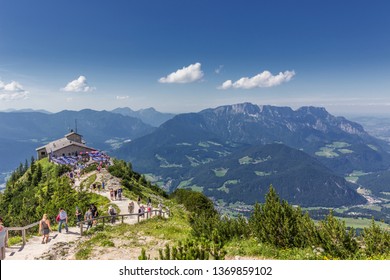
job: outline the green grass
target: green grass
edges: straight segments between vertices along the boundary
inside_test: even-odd
[[[199,186],[195,185],[193,185],[188,188],[190,189],[197,192],[203,192],[204,187]]]
[[[373,205],[365,205],[360,208],[368,209],[380,212],[382,209],[382,207],[376,204],[371,204]]]
[[[225,184],[223,186],[217,189],[217,190],[222,191],[228,194],[229,192],[229,188],[227,188]]]
[[[356,177],[364,176],[370,174],[370,173],[363,172],[362,170],[355,170],[349,175],[352,176],[358,176]]]
[[[207,142],[200,142],[199,141],[198,146],[206,148],[210,147],[210,144]]]
[[[221,157],[223,157],[231,154],[231,152],[225,151],[213,151],[216,153]]]
[[[194,178],[190,178],[190,179],[182,181],[180,183],[178,186],[178,188],[185,188],[190,186],[193,179]]]
[[[165,165],[160,165],[161,168],[181,168],[183,167],[182,164],[169,164]]]
[[[349,143],[343,142],[336,142],[338,141],[334,142],[331,144],[326,145],[327,147],[336,149],[345,148],[351,146]]]
[[[191,182],[193,178],[189,179],[191,180],[183,181],[181,182],[178,188],[188,189],[198,192],[203,192],[204,187],[196,185],[191,185]]]
[[[248,156],[244,156],[246,157],[243,157],[239,159],[239,163],[240,165],[249,164],[256,164],[264,162],[272,158],[269,156],[265,158],[262,158],[254,159]]]
[[[378,151],[378,148],[375,146],[371,144],[366,145],[373,150]]]
[[[215,146],[223,146],[221,144],[211,141],[207,141],[207,143],[208,143]]]
[[[259,171],[255,171],[255,173],[257,176],[261,176],[261,177],[265,176],[269,176],[273,173],[271,172],[267,172]]]
[[[250,164],[253,160],[251,157],[247,156],[240,158],[239,161],[240,165],[246,164]]]
[[[193,157],[187,156],[186,154],[186,158],[189,160],[192,167],[195,167],[200,165],[200,162],[196,159]]]
[[[343,154],[349,154],[354,153],[354,151],[347,149],[338,149],[338,153],[339,152]]]
[[[157,217],[142,221],[139,223],[134,225],[122,224],[117,223],[115,226],[107,226],[103,229],[102,227],[94,227],[86,234],[90,237],[88,240],[81,243],[77,248],[76,259],[81,260],[91,259],[94,252],[99,252],[103,249],[108,247],[117,248],[125,248],[129,250],[135,250],[145,246],[147,251],[155,248],[159,240],[167,241],[173,244],[174,242],[188,238],[190,234],[190,227],[187,218],[187,213],[184,208],[176,204],[171,201],[167,201],[167,206],[170,207],[172,213],[171,217],[166,219]],[[140,238],[144,240],[141,244]]]
[[[146,180],[148,181],[155,182],[159,180],[160,179],[159,176],[156,175],[151,173],[146,173],[148,174],[142,174],[144,175]]]
[[[166,159],[157,154],[155,156],[160,162],[160,167],[163,168],[179,168],[183,166],[181,164],[177,165],[179,164],[173,164],[169,163]]]
[[[180,146],[192,146],[192,144],[184,142],[182,143],[178,143],[175,145]]]
[[[357,183],[357,182],[359,178],[360,177],[352,176],[348,176],[344,178],[346,179],[345,180],[353,183]]]
[[[9,237],[8,242],[8,246],[13,246],[13,245],[22,243],[23,240],[21,236],[12,236],[14,237]]]
[[[326,147],[322,147],[321,146],[320,151],[315,152],[315,155],[322,157],[332,158],[337,157],[340,155],[336,153],[333,148]]]
[[[270,245],[259,243],[253,238],[246,239],[248,240],[241,239],[232,241],[225,245],[225,248],[227,252],[227,258],[230,259],[237,256],[242,256],[261,259],[267,259],[290,260],[313,260],[322,258],[315,254],[311,248],[303,249],[278,249]]]
[[[220,177],[224,177],[229,169],[228,168],[224,168],[220,167],[222,168],[213,169],[215,176]]]
[[[371,219],[363,218],[346,218],[338,217],[336,218],[345,222],[347,227],[359,228],[363,228],[368,227],[371,225]],[[377,224],[382,228],[390,230],[390,226],[387,224],[380,222],[376,222],[376,224]]]
[[[357,183],[359,179],[359,177],[364,176],[369,174],[370,173],[366,173],[361,170],[354,170],[353,172],[348,175],[345,179],[350,182]]]

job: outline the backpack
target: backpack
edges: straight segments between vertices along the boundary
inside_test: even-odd
[[[56,218],[56,221],[59,222],[60,220],[60,214],[58,214]]]

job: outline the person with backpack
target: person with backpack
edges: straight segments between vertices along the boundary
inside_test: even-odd
[[[42,244],[48,243],[49,238],[49,234],[51,230],[50,221],[47,217],[47,214],[43,214],[43,216],[39,224],[39,232],[43,235]]]
[[[61,232],[62,227],[63,223],[65,226],[66,233],[68,233],[68,218],[67,214],[63,208],[60,208],[60,211],[58,215],[56,220],[60,221],[59,222],[59,225],[58,230],[60,234]]]
[[[110,205],[108,209],[108,213],[111,217],[111,223],[114,224],[115,222],[115,220],[116,212],[112,205]]]

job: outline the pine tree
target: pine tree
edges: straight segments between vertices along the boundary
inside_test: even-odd
[[[390,254],[390,233],[380,228],[380,226],[376,224],[373,218],[372,219],[371,224],[369,228],[364,228],[363,235],[363,241],[365,246],[365,250],[366,255],[371,257],[377,255]]]
[[[344,222],[334,218],[332,210],[328,215],[324,220],[320,222],[318,234],[320,243],[319,245],[325,250],[325,253],[328,253],[331,257],[344,259],[353,257],[353,256],[358,250],[358,245],[356,239],[356,233],[353,228],[347,229]]]

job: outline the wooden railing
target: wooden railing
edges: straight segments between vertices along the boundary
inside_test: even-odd
[[[1,260],[5,258],[5,248],[8,247],[8,233],[11,231],[21,231],[23,245],[27,244],[26,243],[26,230],[27,230],[38,225],[39,225],[40,221],[39,221],[32,224],[22,227],[13,227],[5,228],[1,235],[0,240],[0,258]]]
[[[22,227],[12,227],[6,228],[7,230],[7,235],[6,239],[8,240],[8,232],[11,231],[21,231],[22,237],[22,241],[24,246],[26,243],[26,230],[38,225],[39,225],[40,221],[39,221],[32,224]],[[7,244],[6,245],[7,247]]]
[[[124,218],[126,217],[137,216],[137,222],[139,223],[141,218],[147,217],[145,218],[148,219],[151,217],[151,212],[154,212],[154,216],[160,216],[164,217],[167,215],[169,218],[170,214],[169,210],[164,211],[160,210],[153,210],[150,212],[146,212],[143,214],[139,213],[129,214],[118,214],[114,216],[102,216],[88,220],[78,222],[77,225],[80,226],[80,236],[83,232],[84,225],[91,221],[97,220],[102,220],[103,228],[107,221],[112,221],[112,219],[116,219],[114,221],[121,219],[121,223],[124,223]],[[0,258],[2,261],[5,257],[5,247],[8,247],[8,231],[21,231],[23,245],[27,244],[26,243],[26,230],[27,230],[35,226],[39,225],[40,221],[31,224],[23,227],[13,227],[5,228],[5,231],[0,233]]]
[[[160,210],[153,210],[150,212],[146,212],[143,214],[139,213],[127,214],[117,214],[113,216],[109,215],[110,216],[99,216],[99,217],[83,221],[78,222],[77,224],[80,228],[80,235],[82,235],[83,234],[84,226],[90,222],[97,221],[101,220],[104,228],[105,223],[110,222],[114,219],[114,221],[120,219],[122,224],[123,222],[124,224],[124,218],[127,217],[136,216],[137,218],[137,222],[139,223],[141,218],[145,218],[148,219],[152,216],[151,213],[153,211],[155,216],[160,216],[165,217],[167,214],[168,218],[170,215],[170,211],[168,210],[164,211]]]

